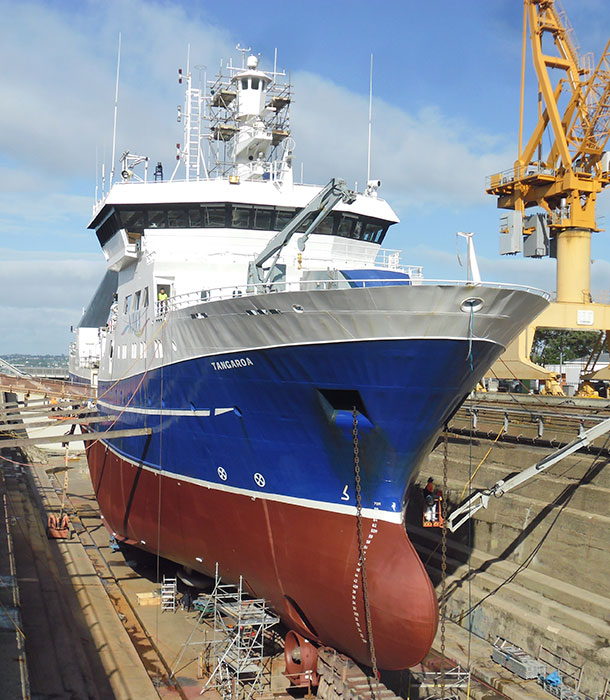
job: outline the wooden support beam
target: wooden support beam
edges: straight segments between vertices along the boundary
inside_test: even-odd
[[[34,415],[43,415],[52,413],[58,415],[79,413],[80,414],[97,412],[97,408],[87,408],[83,403],[82,408],[78,407],[82,404],[77,404],[77,407],[53,405],[25,407],[20,409],[14,409],[0,410],[0,421],[4,418],[10,419],[15,417],[19,417],[19,413],[24,413],[29,416]],[[55,411],[51,410],[55,407]]]
[[[89,417],[64,419],[54,421],[50,418],[45,421],[36,421],[26,423],[22,422],[4,425],[0,425],[0,432],[9,432],[13,430],[17,430],[35,428],[39,428],[76,425],[88,425],[93,423],[108,422],[112,422],[113,418],[108,416],[93,416]]]
[[[84,434],[74,434],[53,436],[34,438],[21,438],[4,440],[0,440],[0,449],[11,447],[25,447],[33,445],[74,442],[79,441],[93,441],[103,439],[115,439],[121,437],[130,437],[148,435],[152,434],[152,428],[140,428],[136,429],[112,430],[104,432],[95,432]]]

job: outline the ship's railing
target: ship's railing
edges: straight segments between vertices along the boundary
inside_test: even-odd
[[[420,286],[424,285],[443,286],[455,286],[469,288],[476,294],[477,285],[465,280],[436,280],[417,278],[410,279],[391,277],[393,278],[359,279],[335,279],[331,278],[257,284],[236,285],[195,291],[172,296],[165,300],[156,302],[155,311],[157,319],[163,318],[169,312],[215,301],[274,293],[318,291],[386,286]],[[551,296],[548,292],[533,287],[495,282],[482,282],[481,287],[526,291],[542,297],[549,301]]]

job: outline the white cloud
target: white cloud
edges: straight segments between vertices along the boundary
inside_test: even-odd
[[[374,114],[372,148],[372,176],[382,178],[383,195],[397,207],[419,207],[434,204],[466,206],[485,202],[484,184],[486,176],[506,167],[515,155],[491,133],[476,132],[466,123],[441,113],[436,107],[430,106],[413,115],[381,99],[374,101]],[[368,114],[368,100],[318,76],[307,73],[295,73],[296,102],[292,118],[293,134],[297,143],[296,159],[305,161],[305,178],[307,182],[325,180],[337,175],[344,176],[350,183],[357,179],[361,188],[366,180]]]
[[[44,252],[37,253],[0,249],[0,273],[6,293],[6,301],[0,319],[0,354],[12,352],[54,352],[59,353],[66,352],[70,338],[69,327],[78,323],[83,310],[101,280],[106,266],[102,256],[72,255],[64,253]]]

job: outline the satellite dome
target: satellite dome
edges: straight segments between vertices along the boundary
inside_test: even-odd
[[[258,61],[259,63],[258,57],[254,56],[255,55],[250,55],[247,60],[247,68],[252,70],[256,70],[258,66]]]

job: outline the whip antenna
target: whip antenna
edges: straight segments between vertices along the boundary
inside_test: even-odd
[[[117,65],[116,73],[115,94],[114,110],[113,133],[112,151],[111,170],[109,184],[109,190],[112,185],[115,169],[116,136],[118,109],[119,76],[120,70],[121,42],[121,33],[119,33],[118,42]]]

